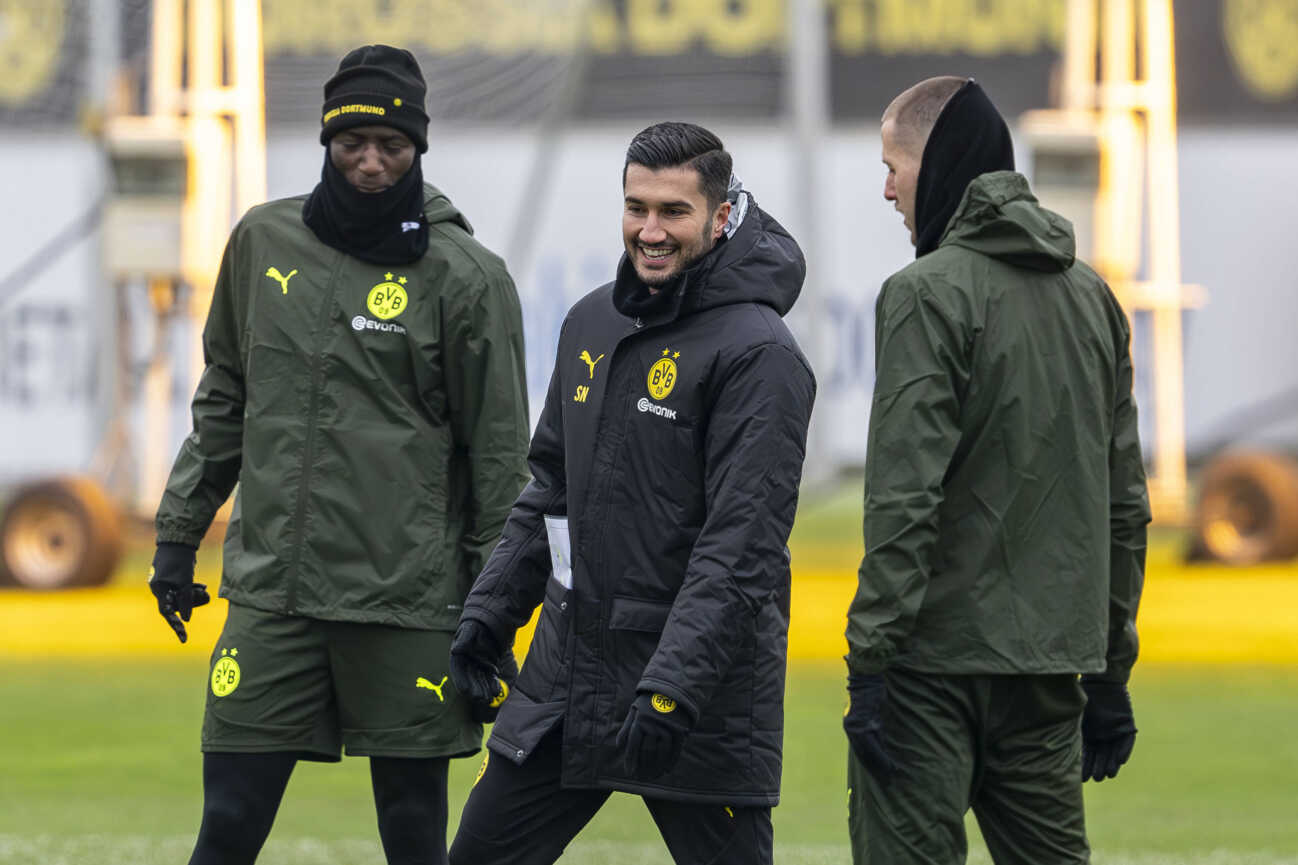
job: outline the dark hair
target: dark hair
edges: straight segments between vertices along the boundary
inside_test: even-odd
[[[625,188],[627,166],[633,163],[655,170],[678,166],[686,166],[695,170],[699,176],[699,187],[707,202],[709,208],[713,210],[726,200],[732,169],[732,158],[716,135],[700,126],[683,122],[662,122],[644,129],[633,138],[628,148],[622,177]]]

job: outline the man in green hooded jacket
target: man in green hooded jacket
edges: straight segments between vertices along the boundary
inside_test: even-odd
[[[926,80],[898,96],[883,115],[884,195],[902,213],[917,259],[885,282],[876,309],[876,379],[869,427],[865,493],[865,554],[848,619],[850,831],[856,864],[948,865],[966,860],[964,814],[972,807],[995,863],[1082,863],[1090,858],[1083,817],[1082,780],[1112,778],[1131,753],[1136,731],[1126,684],[1137,653],[1135,618],[1143,577],[1148,502],[1136,421],[1127,319],[1105,282],[1075,256],[1071,224],[1039,205],[1014,165],[1008,127],[973,80],[947,77]]]
[[[439,191],[423,183],[419,155],[426,150],[425,80],[409,51],[371,44],[348,53],[325,86],[320,141],[326,148],[321,181],[311,194],[255,206],[235,227],[226,247],[203,337],[205,367],[193,404],[193,430],[180,449],[157,514],[157,553],[150,583],[160,612],[185,642],[184,623],[208,595],[194,579],[195,551],[222,503],[239,484],[226,537],[220,595],[229,601],[228,618],[212,657],[202,735],[204,811],[191,865],[239,865],[256,860],[297,759],[337,761],[342,752],[369,757],[380,834],[389,863],[407,865],[446,862],[447,759],[477,752],[489,706],[474,705],[449,681],[449,645],[465,596],[496,542],[513,501],[527,480],[528,421],[520,305],[503,262],[473,239],[468,222]]]

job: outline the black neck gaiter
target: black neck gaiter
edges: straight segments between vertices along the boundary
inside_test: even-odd
[[[322,178],[304,204],[303,221],[323,243],[361,260],[380,265],[409,264],[422,257],[428,246],[428,225],[423,213],[423,183],[420,161],[416,159],[411,168],[394,186],[379,193],[363,193],[351,185],[333,163],[326,148]]]
[[[649,286],[641,280],[629,258],[624,254],[619,264],[613,291],[613,302],[616,309],[624,315],[632,318],[651,319],[672,309],[680,295],[710,269],[713,259],[726,240],[724,234],[711,249],[674,276],[654,286],[655,291],[650,292]]]
[[[1015,169],[1011,137],[1004,120],[980,86],[971,79],[948,100],[929,135],[923,154],[917,184],[915,209],[916,241],[916,259],[936,249],[970,182],[984,173]]]

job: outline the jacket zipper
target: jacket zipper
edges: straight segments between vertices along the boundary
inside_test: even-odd
[[[318,318],[318,329],[315,337],[311,362],[310,396],[307,414],[307,427],[303,448],[303,461],[294,522],[294,533],[295,543],[285,599],[286,614],[295,614],[302,553],[305,545],[304,530],[314,452],[314,445],[318,406],[322,375],[323,353],[320,342],[328,325],[329,311],[333,302],[335,287],[341,263],[341,254],[331,276]]]

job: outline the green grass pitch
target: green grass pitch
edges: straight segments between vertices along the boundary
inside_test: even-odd
[[[0,865],[162,865],[186,861],[197,828],[201,799],[197,738],[207,674],[204,657],[183,660],[0,660]],[[1133,759],[1117,779],[1087,787],[1089,829],[1097,863],[1152,865],[1298,865],[1298,669],[1138,667],[1132,686],[1140,731]],[[849,862],[845,831],[844,742],[839,726],[843,698],[838,664],[798,663],[789,672],[783,803],[775,812],[777,861],[790,865]],[[294,775],[262,861],[265,865],[357,865],[381,861],[364,759],[345,759],[341,765],[301,764]],[[616,796],[570,847],[563,864],[669,862],[644,807],[634,797]],[[480,760],[471,758],[452,765],[452,825]],[[974,831],[970,862],[988,862]]]

